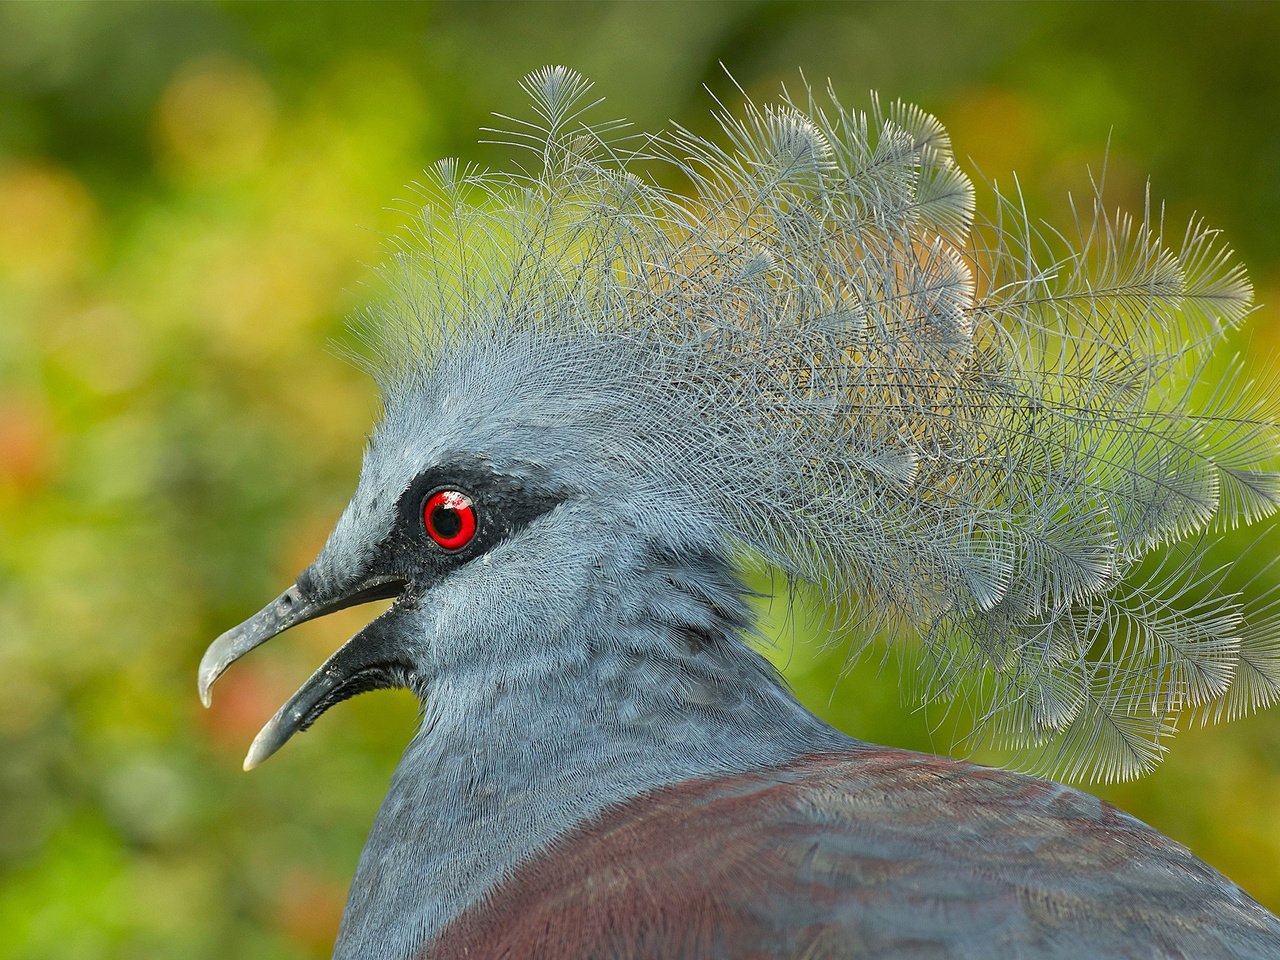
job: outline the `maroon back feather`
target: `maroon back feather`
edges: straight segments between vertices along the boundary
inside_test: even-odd
[[[1174,842],[1096,798],[1055,783],[938,757],[870,747],[841,754],[812,755],[780,768],[682,784],[622,804],[564,837],[453,922],[423,957],[538,960],[578,958],[732,960],[847,958],[1161,957],[1165,958],[1280,957],[1280,924],[1241,890]]]

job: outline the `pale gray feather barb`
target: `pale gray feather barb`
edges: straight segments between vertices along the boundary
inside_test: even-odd
[[[1238,365],[1210,367],[1211,349],[1251,311],[1251,284],[1213,232],[1196,221],[1171,246],[1149,204],[1140,220],[1106,211],[1095,196],[1078,215],[1072,239],[1034,223],[1017,195],[994,194],[991,217],[976,218],[974,185],[953,158],[947,133],[934,117],[903,103],[856,112],[814,95],[717,111],[722,137],[711,141],[682,128],[663,136],[623,136],[625,123],[588,124],[590,83],[557,66],[526,77],[536,117],[507,121],[500,140],[528,148],[529,168],[494,174],[443,161],[431,170],[424,207],[388,269],[397,293],[365,324],[387,408],[466,401],[546,434],[547,467],[653,497],[816,589],[868,638],[880,629],[918,634],[924,698],[968,702],[995,740],[1073,777],[1127,778],[1156,764],[1180,716],[1236,716],[1280,698],[1280,618],[1273,590],[1247,601],[1222,570],[1201,571],[1204,549],[1221,530],[1268,516],[1280,505],[1279,437],[1268,391],[1242,383]]]

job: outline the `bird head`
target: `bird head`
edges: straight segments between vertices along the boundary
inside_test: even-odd
[[[601,607],[603,592],[620,590],[657,556],[725,549],[712,502],[694,497],[667,467],[644,470],[646,446],[675,412],[627,392],[618,349],[603,352],[594,338],[562,337],[553,343],[516,336],[503,343],[460,343],[441,351],[430,377],[398,382],[384,394],[385,412],[368,445],[355,492],[318,556],[278,598],[212,643],[199,666],[199,691],[207,705],[213,683],[236,659],[290,627],[356,604],[393,598],[392,605],[340,648],[282,707],[257,737],[244,763],[252,769],[333,705],[361,692],[390,687],[405,687],[425,697],[435,677],[462,669],[495,685],[564,669],[560,658],[581,657],[584,628]]]

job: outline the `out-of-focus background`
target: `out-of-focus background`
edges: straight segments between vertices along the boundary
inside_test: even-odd
[[[1280,348],[1280,5],[810,4],[742,1],[693,3],[272,5],[7,3],[0,10],[0,958],[327,958],[358,851],[416,714],[409,695],[382,693],[347,702],[250,776],[239,762],[258,726],[368,615],[356,609],[298,629],[239,664],[222,682],[210,713],[195,698],[195,667],[207,641],[275,595],[315,553],[350,491],[376,403],[370,383],[325,347],[370,294],[366,281],[422,167],[444,154],[491,162],[502,152],[474,144],[489,111],[520,112],[519,76],[546,62],[566,62],[596,79],[612,110],[650,128],[671,118],[703,129],[710,101],[701,84],[726,92],[721,62],[758,98],[804,74],[818,84],[830,76],[847,104],[864,103],[867,90],[918,101],[949,124],[958,153],[1003,184],[1016,169],[1033,210],[1060,221],[1106,155],[1111,201],[1140,211],[1147,176],[1175,226],[1197,212],[1222,228],[1250,269],[1264,307],[1234,344],[1262,366]],[[1227,726],[1184,732],[1157,774],[1101,793],[1190,846],[1276,910],[1280,903],[1280,710]],[[841,653],[795,656],[791,676],[805,699],[853,735],[919,749],[949,749],[932,720],[900,704],[897,677],[873,663],[840,681]]]

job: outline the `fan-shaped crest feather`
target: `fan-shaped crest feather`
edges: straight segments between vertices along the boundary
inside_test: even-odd
[[[953,159],[946,130],[924,111],[900,104],[851,112],[829,95],[717,110],[721,136],[713,141],[681,128],[663,136],[620,136],[624,123],[587,123],[590,83],[558,66],[528,76],[534,119],[510,120],[500,139],[527,150],[528,167],[494,174],[442,162],[431,172],[426,206],[395,260],[399,299],[369,323],[387,402],[464,366],[479,378],[497,354],[568,405],[544,421],[576,422],[614,469],[656,489],[675,483],[733,539],[843,606],[852,622],[912,629],[921,637],[923,695],[970,702],[990,735],[1077,776],[1127,777],[1153,766],[1182,712],[1234,716],[1280,697],[1280,619],[1274,594],[1245,603],[1219,573],[1200,574],[1203,548],[1175,550],[1150,569],[1148,552],[1272,514],[1280,502],[1276,425],[1262,392],[1207,364],[1212,347],[1250,312],[1251,285],[1212,231],[1195,221],[1172,247],[1149,207],[1139,219],[1106,211],[1096,195],[1079,210],[1071,239],[1031,220],[1018,193],[994,193],[992,217],[977,220],[974,185]]]

